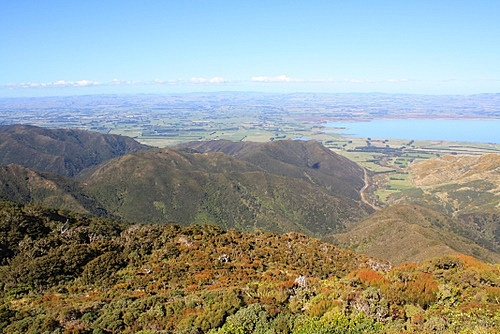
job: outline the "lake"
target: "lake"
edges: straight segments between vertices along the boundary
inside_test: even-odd
[[[375,120],[367,122],[336,122],[324,124],[325,126],[336,129],[330,130],[346,136],[362,138],[407,139],[412,140],[440,140],[462,142],[493,143],[500,143],[500,119],[486,120],[452,120],[410,119],[393,119],[389,120]]]

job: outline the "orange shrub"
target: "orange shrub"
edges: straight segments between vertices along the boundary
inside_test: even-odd
[[[411,302],[414,302],[425,308],[435,301],[438,290],[438,282],[434,279],[432,275],[428,273],[421,272],[416,274],[412,280],[408,282],[404,290],[405,297]]]
[[[363,282],[371,286],[380,287],[380,286],[388,283],[388,281],[384,276],[377,272],[371,269],[367,268],[363,268],[355,272],[355,276],[357,277]]]
[[[474,258],[470,256],[462,254],[456,256],[463,264],[465,268],[474,268],[480,270],[490,270],[490,267],[486,264],[477,260]]]

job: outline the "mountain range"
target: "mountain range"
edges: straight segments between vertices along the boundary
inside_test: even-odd
[[[394,205],[376,211],[362,200],[361,192],[368,180],[364,168],[313,141],[286,140],[263,143],[219,141],[193,142],[167,148],[154,148],[143,145],[128,137],[67,129],[46,129],[30,126],[0,126],[0,199],[21,203],[28,203],[85,214],[116,218],[132,222],[157,223],[175,223],[187,226],[195,224],[216,224],[223,228],[250,231],[297,232],[324,239],[348,248],[397,263],[416,261],[439,255],[463,253],[491,262],[499,262],[499,236],[498,211],[493,199],[484,206],[469,204],[470,210],[457,215],[423,196],[415,196],[415,191],[396,200]],[[497,170],[496,156],[468,164],[467,183],[451,182],[444,188],[441,181],[435,181],[434,188],[428,186],[432,165],[414,169],[415,183],[426,187],[425,192],[437,188],[442,199],[446,196],[443,189],[455,190],[468,187],[481,194],[481,176],[488,175],[489,189],[498,189],[498,180],[491,177]],[[436,172],[434,180],[445,178]],[[459,197],[454,203],[461,203]]]

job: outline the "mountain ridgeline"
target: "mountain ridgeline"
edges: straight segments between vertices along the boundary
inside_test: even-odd
[[[192,142],[179,145],[180,148],[185,148],[204,153],[217,152],[225,153],[258,166],[266,172],[277,175],[301,179],[323,187],[335,195],[360,200],[360,190],[364,185],[364,173],[362,168],[354,162],[334,153],[330,150],[314,141],[278,141],[269,143],[235,142],[223,140],[205,141]]]
[[[359,191],[364,185],[363,169],[353,162],[334,153],[315,142],[281,141],[266,143],[250,143],[212,142],[203,147],[195,143],[176,148],[148,148],[124,137],[79,131],[42,129],[34,127],[16,126],[3,128],[2,133],[9,134],[0,146],[0,155],[4,164],[17,164],[25,167],[10,165],[3,169],[4,186],[0,197],[22,203],[32,202],[79,212],[115,216],[132,222],[179,223],[185,225],[211,223],[227,228],[273,231],[283,233],[294,231],[316,236],[343,231],[348,224],[370,214],[372,209],[361,201]],[[215,146],[224,144],[224,150],[215,151]],[[13,147],[17,149],[17,154],[13,154]]]
[[[0,200],[36,205],[88,215],[120,219],[132,223],[176,223],[184,226],[209,224],[221,226],[225,231],[234,228],[241,231],[300,232],[366,254],[399,263],[407,261],[422,261],[430,257],[463,253],[490,262],[500,262],[499,248],[500,234],[497,193],[498,185],[498,157],[494,155],[480,159],[462,159],[458,165],[446,157],[436,162],[428,161],[411,169],[416,184],[424,184],[426,188],[414,188],[401,192],[392,205],[376,211],[362,199],[361,195],[370,175],[356,163],[331,151],[315,141],[232,142],[223,140],[184,143],[175,147],[155,148],[142,145],[127,137],[73,130],[45,129],[29,126],[1,126],[0,131]],[[443,183],[446,178],[442,171],[433,171],[432,163],[442,166],[462,166],[466,177]],[[457,206],[468,209],[457,213]]]
[[[73,177],[83,170],[107,160],[132,152],[148,148],[148,146],[139,143],[131,138],[117,135],[103,135],[99,133],[81,130],[69,129],[49,129],[27,125],[15,125],[11,126],[0,126],[0,164],[8,164],[12,163],[38,170],[65,176]]]

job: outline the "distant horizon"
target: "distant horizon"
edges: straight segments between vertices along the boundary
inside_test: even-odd
[[[251,80],[231,81],[230,80],[217,82],[217,78],[208,79],[194,78],[187,80],[161,80],[141,81],[137,82],[116,80],[102,83],[88,80],[74,81],[66,81],[62,80],[46,83],[35,83],[31,82],[16,84],[9,83],[0,87],[0,98],[7,97],[39,97],[62,96],[99,95],[131,95],[150,94],[159,95],[228,92],[239,93],[253,92],[267,94],[377,94],[400,95],[434,95],[438,96],[453,95],[462,95],[496,94],[500,93],[500,87],[495,90],[478,89],[472,90],[434,90],[432,84],[426,89],[412,89],[406,86],[415,83],[426,85],[422,82],[408,80],[404,81],[388,80],[379,81],[365,80],[339,80],[327,79],[315,80],[293,79],[284,75],[276,77],[282,79],[259,78],[260,81]]]
[[[198,91],[184,91],[162,92],[78,92],[72,91],[66,94],[56,94],[52,95],[48,94],[38,95],[10,95],[4,96],[0,94],[0,100],[6,99],[55,98],[64,98],[92,96],[116,96],[120,97],[131,96],[161,96],[184,95],[210,95],[233,94],[249,94],[276,95],[297,95],[301,94],[308,95],[376,95],[399,96],[434,96],[439,97],[454,96],[459,97],[485,95],[498,95],[500,92],[457,93],[405,93],[374,91],[359,92],[355,91],[337,92],[319,91],[315,92],[307,91],[289,91],[289,92],[254,90],[218,90],[208,91],[200,90]]]

